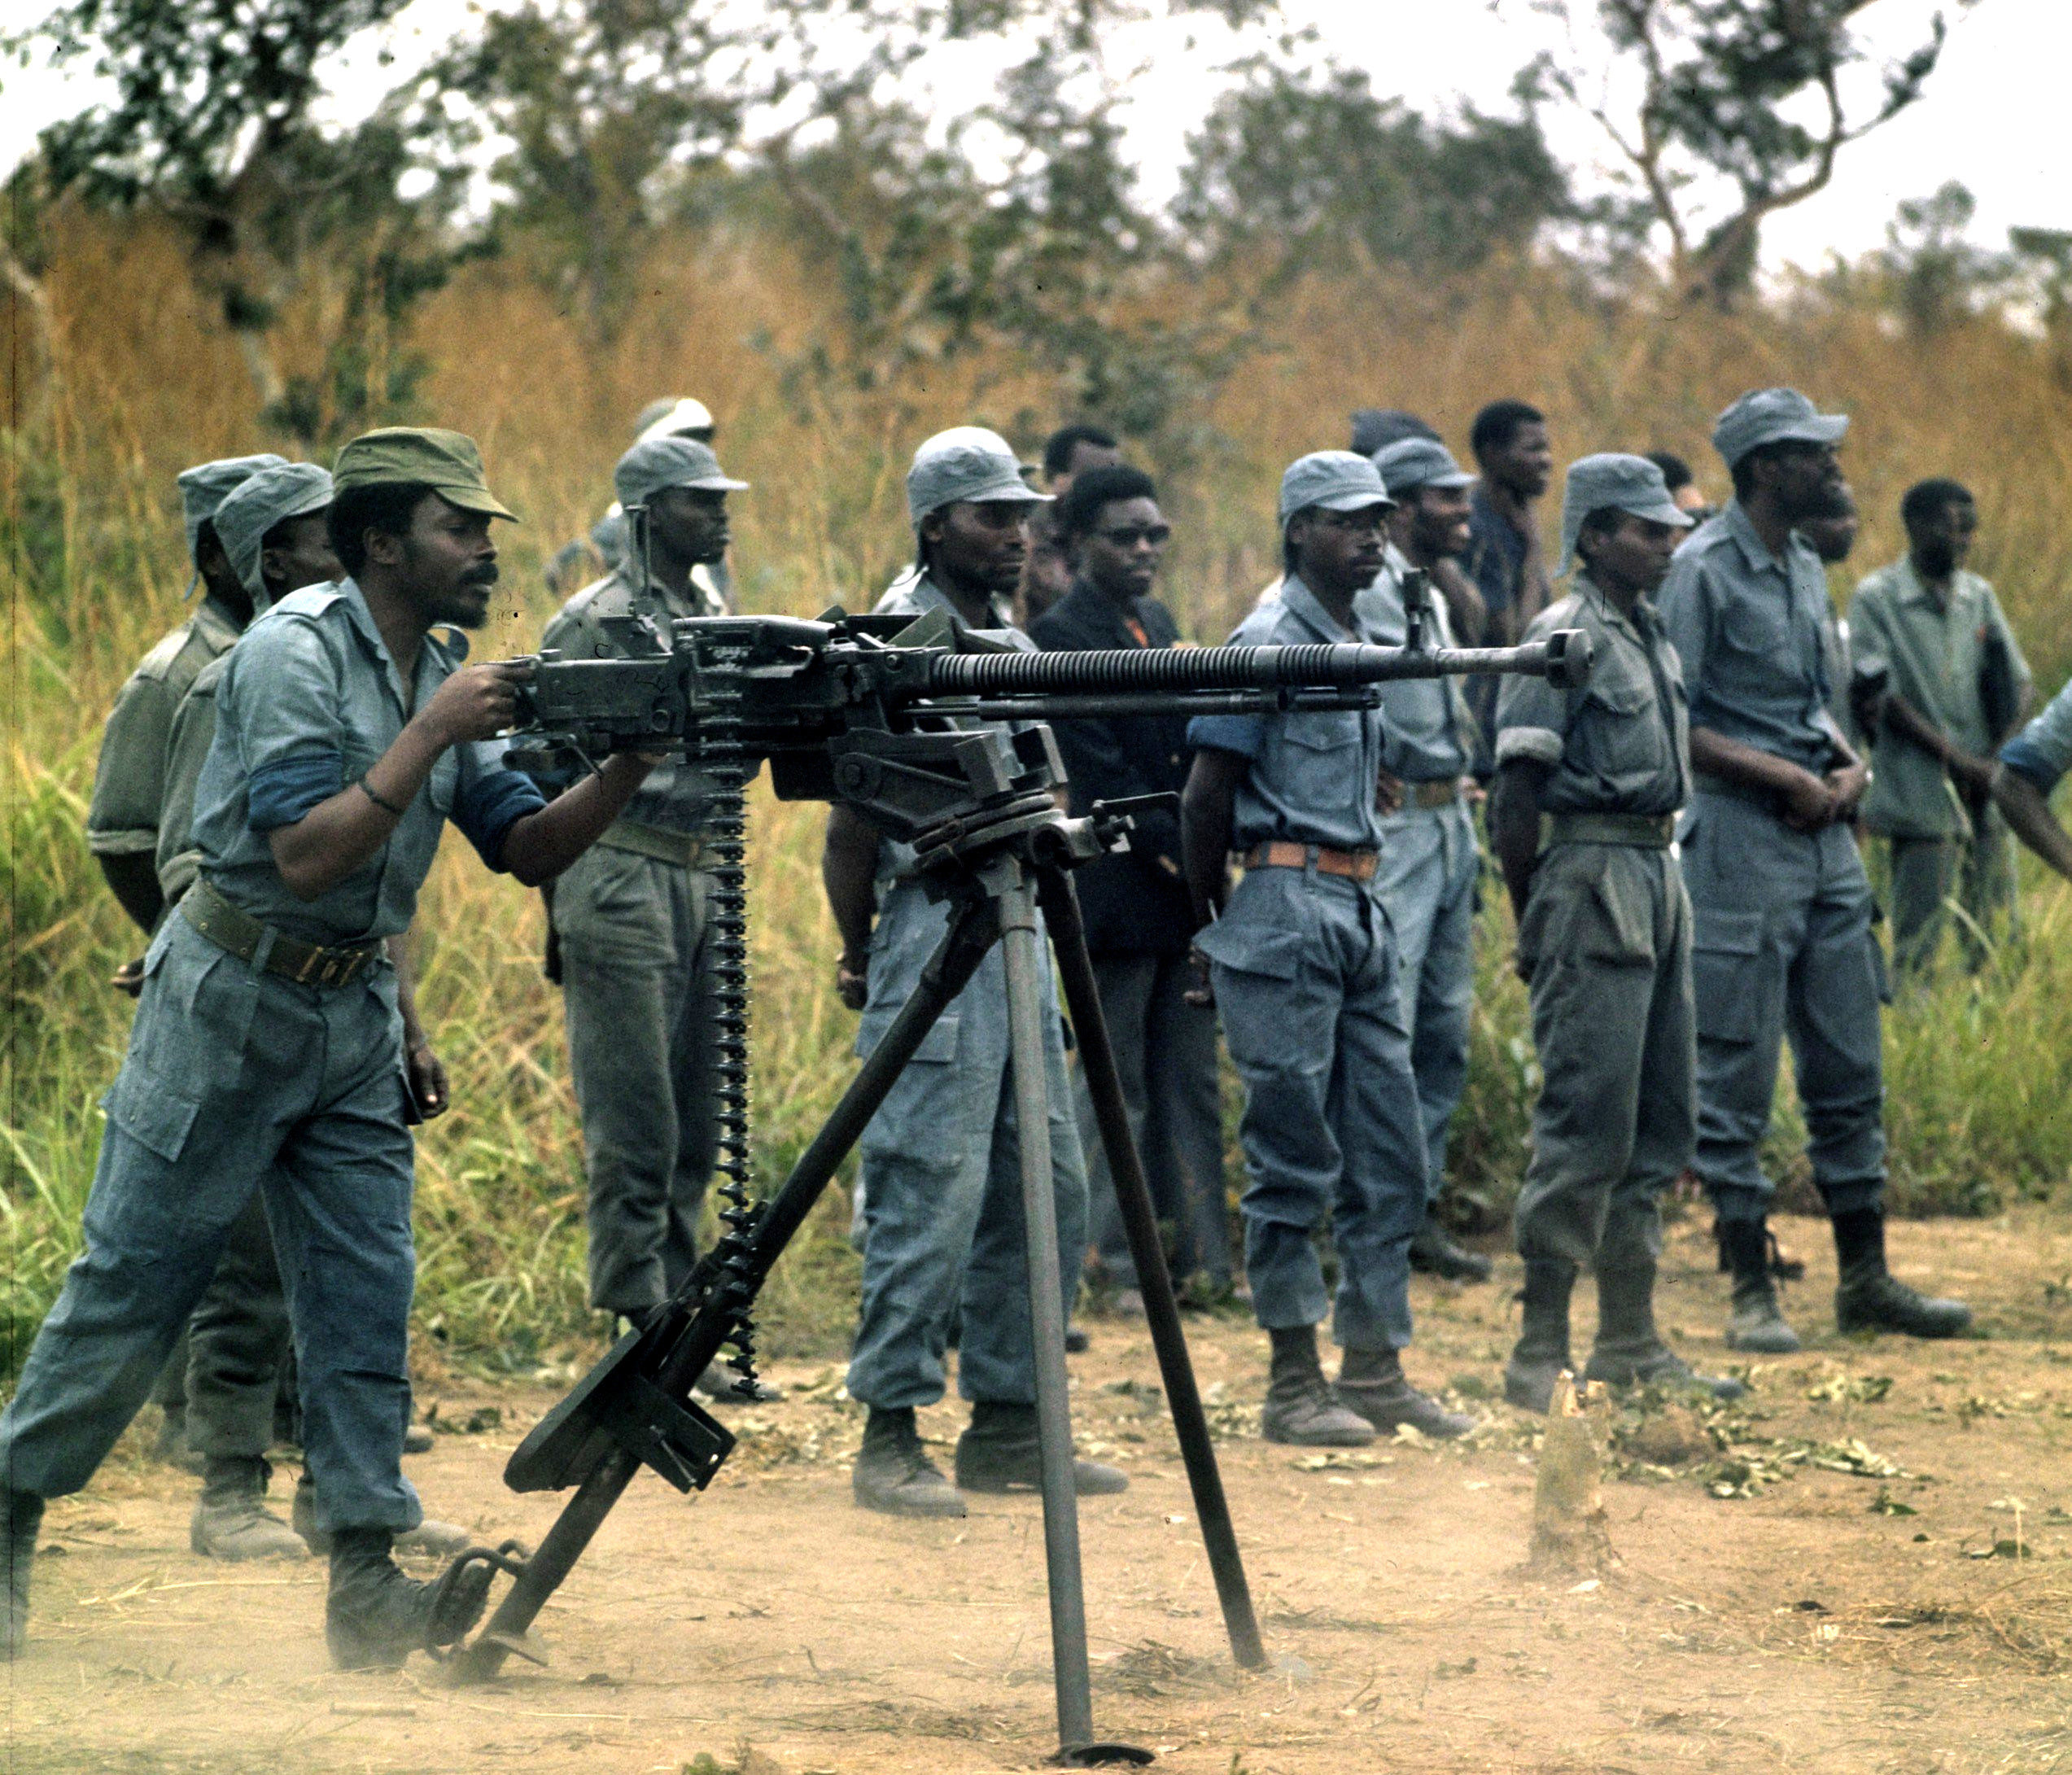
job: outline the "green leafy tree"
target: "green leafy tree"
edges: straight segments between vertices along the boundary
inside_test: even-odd
[[[1751,287],[1762,225],[1770,216],[1812,197],[1829,185],[1839,153],[1917,102],[1939,60],[1947,31],[1939,12],[1922,43],[1876,68],[1857,27],[1877,0],[1529,0],[1528,9],[1566,28],[1567,49],[1541,56],[1529,72],[1532,89],[1580,107],[1602,127],[1668,240],[1671,275],[1684,298],[1729,307]]]
[[[412,304],[448,275],[457,251],[442,229],[460,185],[461,170],[426,171],[415,154],[438,98],[421,82],[400,86],[356,125],[333,125],[321,116],[326,73],[343,52],[380,34],[404,0],[203,0],[175,7],[157,0],[68,0],[12,47],[42,44],[56,67],[80,67],[109,85],[111,96],[44,132],[40,153],[50,193],[120,210],[150,209],[171,219],[185,235],[193,279],[236,339],[268,419],[308,441],[405,404],[421,366],[400,344],[399,325]],[[320,281],[333,319],[321,366],[292,376],[282,368],[276,335],[286,304]]]
[[[671,220],[733,214],[789,233],[841,292],[844,337],[785,369],[793,377],[837,374],[881,386],[904,364],[963,352],[983,339],[1014,340],[1060,369],[1077,399],[1108,411],[1162,416],[1191,384],[1182,360],[1206,343],[1196,330],[1163,327],[1143,315],[1152,266],[1166,246],[1156,220],[1143,212],[1120,151],[1116,108],[1135,70],[1110,66],[1110,26],[1136,17],[1209,18],[1240,26],[1271,11],[1266,0],[975,0],[767,1],[757,8],[715,13],[645,0],[528,0],[446,59],[439,75],[474,107],[466,128],[503,147],[494,172],[504,216],[540,244],[601,334],[619,325],[635,293],[640,254]],[[993,51],[1008,72],[946,120],[925,112],[912,96],[929,57],[952,45]]]
[[[1300,267],[1340,269],[1363,260],[1370,265],[1401,265],[1438,276],[1469,272],[1495,254],[1527,250],[1550,221],[1576,216],[1566,173],[1553,157],[1535,116],[1502,118],[1468,109],[1454,122],[1417,116],[1400,101],[1376,95],[1365,72],[1330,65],[1314,72],[1261,56],[1247,65],[1242,80],[1218,101],[1194,140],[1177,210],[1194,248],[1218,260],[1269,265],[1283,273]]]

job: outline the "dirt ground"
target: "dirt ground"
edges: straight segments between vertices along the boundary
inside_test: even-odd
[[[1515,1322],[1515,1265],[1480,1288],[1418,1283],[1418,1378],[1449,1384],[1488,1421],[1465,1448],[1397,1444],[1327,1458],[1257,1440],[1264,1340],[1238,1319],[1188,1322],[1276,1673],[1239,1677],[1231,1666],[1142,1328],[1105,1321],[1073,1367],[1081,1443],[1129,1469],[1130,1492],[1082,1509],[1098,1725],[1186,1775],[1309,1775],[1378,1770],[1939,1775],[2072,1768],[2072,1226],[2027,1213],[2005,1221],[1895,1226],[1895,1266],[1970,1296],[1984,1335],[1941,1346],[1841,1340],[1831,1329],[1832,1255],[1815,1222],[1783,1222],[1785,1244],[1812,1266],[1786,1299],[1808,1350],[1754,1366],[1751,1400],[1707,1422],[1653,1410],[1620,1414],[1605,1494],[1619,1566],[1597,1580],[1528,1572],[1536,1423],[1488,1397]],[[191,1480],[129,1453],[49,1515],[30,1652],[5,1673],[5,1765],[9,1771],[382,1772],[800,1775],[1032,1768],[1056,1748],[1037,1502],[980,1499],[960,1524],[894,1522],[853,1508],[846,1476],[861,1413],[838,1394],[839,1369],[780,1365],[789,1400],[733,1414],[744,1447],[695,1504],[644,1476],[540,1624],[553,1664],[460,1690],[422,1659],[395,1677],[331,1673],[321,1642],[321,1563],[217,1567],[187,1551]],[[495,1536],[543,1532],[556,1501],[503,1491],[503,1458],[553,1392],[457,1384],[420,1401],[453,1430],[410,1467],[431,1508]],[[1672,1230],[1663,1318],[1694,1359],[1726,1363],[1710,1243],[1694,1219]],[[953,1405],[924,1414],[946,1458],[960,1415]]]

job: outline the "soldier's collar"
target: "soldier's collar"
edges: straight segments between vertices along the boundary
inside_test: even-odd
[[[1751,568],[1774,567],[1789,571],[1794,549],[1807,548],[1794,531],[1789,534],[1784,555],[1774,554],[1755,528],[1739,499],[1731,499],[1724,514],[1727,530]]]
[[[1283,579],[1280,596],[1283,606],[1327,643],[1360,639],[1356,632],[1342,627],[1322,607],[1314,592],[1296,575],[1291,572]]]

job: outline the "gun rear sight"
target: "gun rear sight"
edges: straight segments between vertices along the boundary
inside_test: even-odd
[[[679,619],[666,633],[643,619],[621,620],[611,638],[623,656],[581,659],[543,653],[521,694],[514,763],[540,770],[623,750],[672,748],[691,758],[717,753],[768,759],[817,750],[855,731],[918,732],[943,719],[994,723],[1127,715],[1242,713],[1369,706],[1388,680],[1488,673],[1541,675],[1563,689],[1587,680],[1592,655],[1588,636],[1571,629],[1509,649],[1389,647],[1360,643],[1042,653],[1011,647],[937,612],[920,618],[834,614],[820,621],[758,616]]]

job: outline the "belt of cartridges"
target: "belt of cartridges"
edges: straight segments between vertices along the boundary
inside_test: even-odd
[[[256,961],[268,972],[299,983],[330,987],[344,986],[362,975],[382,953],[379,942],[331,947],[309,944],[286,936],[243,911],[204,881],[197,881],[179,902],[179,912],[197,932],[241,961]]]
[[[1239,860],[1246,869],[1265,867],[1309,868],[1313,863],[1318,873],[1364,882],[1371,879],[1378,868],[1378,853],[1370,850],[1344,850],[1325,846],[1309,846],[1291,841],[1271,841],[1257,844],[1242,855]]]

